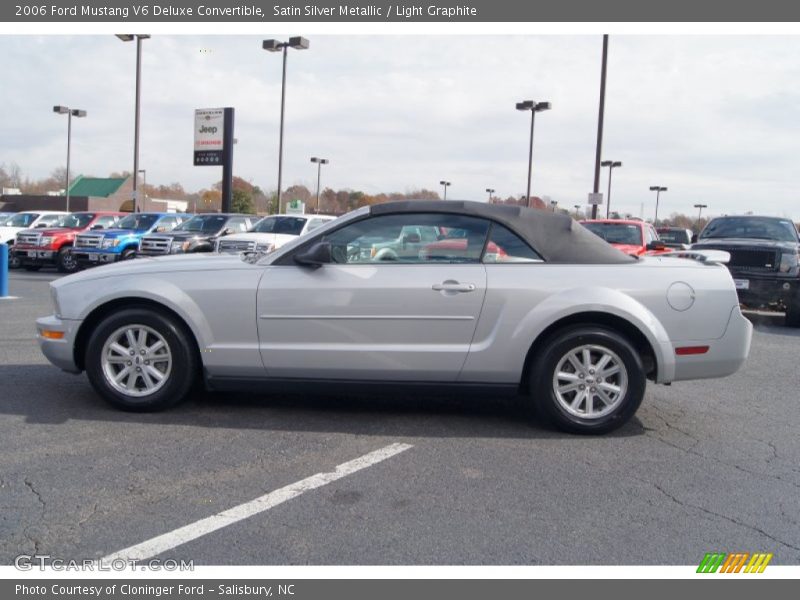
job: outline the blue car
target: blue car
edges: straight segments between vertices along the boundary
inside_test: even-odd
[[[140,238],[147,234],[168,232],[183,222],[189,219],[192,215],[176,213],[146,213],[133,213],[123,218],[115,228],[96,232],[92,231],[80,234],[76,238],[72,251],[74,257],[80,266],[84,267],[110,263],[135,258]]]

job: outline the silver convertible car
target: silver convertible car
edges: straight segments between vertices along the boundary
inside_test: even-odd
[[[580,433],[604,433],[629,421],[643,400],[647,378],[657,383],[726,376],[736,371],[747,357],[753,327],[741,314],[733,282],[727,268],[701,255],[693,259],[664,256],[635,258],[619,252],[567,216],[513,206],[494,206],[481,203],[411,201],[360,208],[267,255],[183,256],[137,259],[68,276],[50,284],[56,314],[36,321],[42,350],[53,364],[74,374],[85,370],[94,389],[117,408],[138,411],[163,409],[184,400],[200,377],[210,390],[246,387],[265,392],[312,385],[447,388],[521,396],[542,418],[560,429]],[[394,253],[375,252],[392,241]]]

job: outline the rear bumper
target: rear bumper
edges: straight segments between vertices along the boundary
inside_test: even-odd
[[[675,355],[675,372],[674,381],[723,377],[735,373],[744,363],[749,353],[753,327],[749,320],[743,316],[739,307],[733,307],[724,335],[718,339],[702,341],[693,340],[685,343],[679,342],[673,342],[674,348],[685,346],[708,346],[708,351],[702,354],[686,355]]]
[[[54,365],[65,371],[72,373],[80,373],[81,369],[76,365],[74,355],[74,343],[81,321],[60,319],[54,315],[42,318],[36,320],[37,331],[37,338],[40,348],[47,359]],[[43,331],[64,333],[62,339],[52,339],[43,337]]]

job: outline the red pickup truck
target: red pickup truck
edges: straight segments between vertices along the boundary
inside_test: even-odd
[[[654,227],[649,223],[642,221],[617,219],[580,220],[582,225],[609,243],[627,254],[635,256],[663,254],[672,251],[659,237]]]
[[[55,265],[60,272],[69,273],[78,270],[78,264],[71,252],[76,235],[83,232],[114,227],[127,213],[96,211],[74,212],[61,218],[56,225],[46,228],[25,230],[18,233],[13,248],[14,256],[19,259],[21,266],[28,271],[37,271],[46,265]]]

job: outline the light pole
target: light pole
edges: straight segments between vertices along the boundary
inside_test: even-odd
[[[667,187],[657,186],[649,186],[650,191],[656,191],[657,193],[655,211],[654,225],[657,225],[657,219],[659,202],[660,192],[665,192],[669,189]]]
[[[708,204],[695,204],[694,207],[699,209],[698,218],[698,222],[699,222],[702,216],[702,212],[703,208],[707,208]]]
[[[283,52],[282,69],[281,104],[279,145],[277,195],[278,207],[278,213],[282,213],[282,170],[285,103],[287,52],[289,47],[299,50],[309,49],[310,44],[308,39],[298,36],[290,38],[288,42],[283,42],[273,39],[264,40],[261,47],[268,52]]]
[[[141,44],[143,39],[150,39],[150,34],[117,34],[116,37],[124,42],[136,40],[136,65],[135,88],[135,113],[134,136],[133,192],[134,206],[134,212],[139,212],[138,201],[138,193],[137,178],[139,159],[139,141],[140,119],[141,79]]]
[[[68,134],[66,167],[65,198],[65,210],[69,213],[70,191],[70,162],[71,140],[71,120],[73,116],[79,118],[86,117],[88,113],[84,110],[76,109],[71,109],[65,106],[53,106],[53,112],[59,114],[67,114],[68,118]]]
[[[486,188],[486,190],[485,190],[488,194],[488,203],[491,203],[492,197],[492,196],[496,190],[491,188]]]
[[[439,184],[443,186],[444,191],[444,195],[443,200],[446,201],[447,197],[447,187],[451,185],[451,182],[443,180],[441,180]]]
[[[142,174],[143,183],[142,188],[142,199],[141,210],[142,212],[146,210],[147,193],[146,186],[146,169],[141,169],[137,172]]]
[[[611,186],[612,172],[614,168],[622,167],[622,162],[616,161],[607,160],[601,162],[601,166],[605,167],[609,167],[608,185],[607,200],[607,211],[606,218],[609,218],[610,210]]]
[[[316,157],[311,157],[310,161],[317,164],[318,168],[318,172],[316,192],[316,207],[315,212],[319,214],[320,202],[320,188],[321,166],[324,164],[328,164],[330,160]]]
[[[603,133],[604,121],[604,112],[606,89],[607,57],[608,57],[608,34],[604,34],[603,38],[600,91],[596,151],[595,162],[593,188],[593,192],[595,199],[599,191],[599,182],[600,176]],[[593,201],[591,219],[597,219],[597,204]]]
[[[579,213],[580,205],[576,204],[577,205],[573,205],[575,209],[576,213],[575,211],[576,221],[579,217]]]
[[[557,206],[558,202],[554,200],[551,200],[550,203],[553,212],[555,213],[556,211]]]
[[[530,197],[532,170],[532,160],[533,148],[535,113],[551,109],[551,102],[538,102],[530,100],[525,101],[516,103],[516,109],[522,111],[531,111],[531,122],[529,148],[529,158],[526,199],[527,205],[530,208]]]

